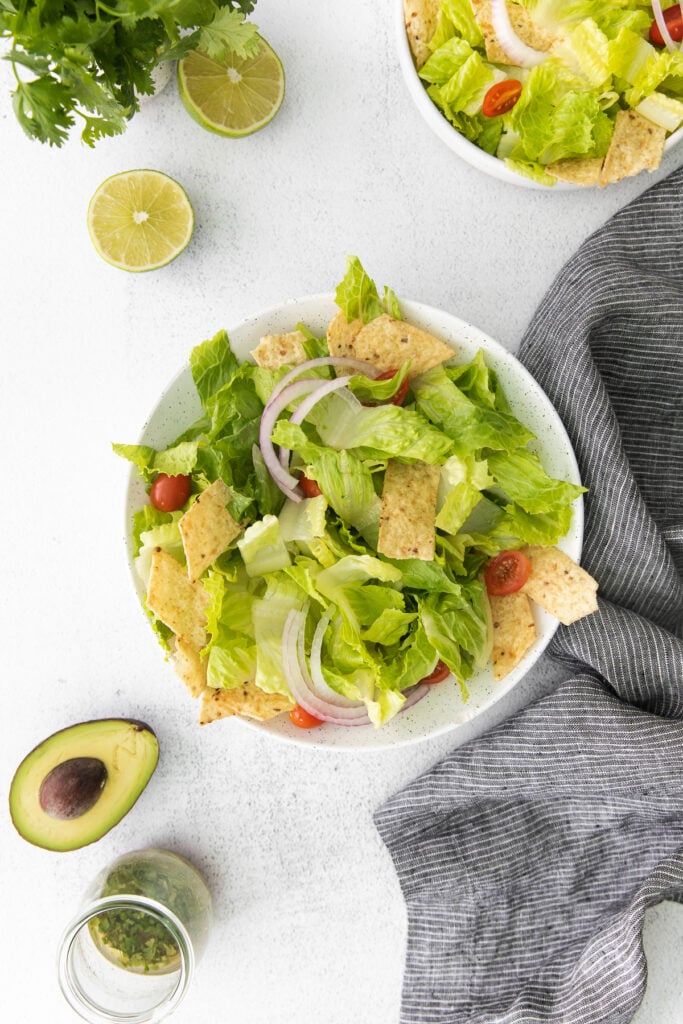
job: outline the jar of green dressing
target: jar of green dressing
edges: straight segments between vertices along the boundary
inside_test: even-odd
[[[148,849],[125,854],[102,871],[88,889],[82,910],[68,927],[61,941],[59,953],[59,978],[61,989],[72,1008],[92,1024],[108,1024],[125,1021],[129,1024],[156,1024],[176,1009],[186,992],[191,980],[195,963],[205,947],[211,923],[211,897],[203,876],[189,861],[175,853],[158,849]]]

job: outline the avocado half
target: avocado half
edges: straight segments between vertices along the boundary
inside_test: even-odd
[[[9,804],[12,821],[21,836],[34,845],[54,851],[74,850],[97,841],[124,817],[144,790],[156,767],[159,753],[158,742],[152,729],[143,722],[125,719],[101,719],[76,724],[51,735],[28,754],[18,767],[10,787]]]

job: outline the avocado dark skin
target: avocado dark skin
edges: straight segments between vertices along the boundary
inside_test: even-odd
[[[155,769],[158,758],[158,743],[152,729],[144,722],[126,719],[100,719],[76,724],[53,734],[31,751],[18,767],[11,785],[9,799],[11,818],[17,830],[27,841],[47,849],[59,851],[76,849],[98,840],[125,816],[143,791]]]

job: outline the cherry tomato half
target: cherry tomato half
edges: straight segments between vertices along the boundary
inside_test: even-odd
[[[409,386],[409,381],[407,377],[400,386],[394,396],[385,402],[379,404],[389,404],[402,405],[405,400]],[[374,380],[386,380],[391,379],[398,371],[392,368],[377,375]],[[363,403],[370,405],[375,403]]]
[[[485,94],[482,105],[482,114],[487,117],[494,117],[507,113],[517,103],[522,91],[522,83],[515,79],[506,79],[491,86]]]
[[[450,670],[446,663],[441,660],[438,660],[432,672],[420,680],[420,684],[434,684],[444,681],[450,674]]]
[[[529,559],[519,550],[509,550],[501,553],[490,562],[485,571],[485,582],[488,593],[493,596],[504,596],[518,591],[526,582],[530,574],[531,566]]]
[[[323,724],[321,720],[308,713],[306,710],[299,705],[295,705],[289,714],[290,719],[294,725],[300,728],[313,728]]]
[[[299,479],[299,484],[306,497],[310,498],[318,496],[322,493],[315,480],[309,478],[302,474]]]
[[[663,11],[664,21],[671,37],[673,41],[679,41],[683,40],[683,13],[678,3]],[[661,46],[666,44],[655,19],[650,27],[649,36],[650,40],[653,44]]]
[[[179,510],[186,502],[190,494],[191,480],[187,475],[180,475],[172,476],[162,473],[157,476],[152,484],[150,492],[150,498],[152,505],[160,511],[171,512]]]

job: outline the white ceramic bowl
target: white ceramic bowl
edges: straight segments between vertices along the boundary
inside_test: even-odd
[[[429,97],[415,67],[405,29],[403,0],[394,0],[397,47],[400,67],[408,90],[419,112],[432,131],[456,154],[477,169],[493,177],[513,185],[552,193],[581,190],[585,191],[587,187],[559,181],[552,187],[543,185],[513,171],[503,161],[481,149],[469,141],[453,127]],[[683,139],[683,126],[668,138],[665,145],[665,154]]]
[[[557,628],[559,622],[537,606],[533,607],[539,637],[522,662],[501,682],[494,682],[491,667],[479,672],[467,683],[471,695],[465,704],[453,679],[434,686],[425,698],[383,727],[343,727],[326,724],[313,730],[301,730],[293,725],[286,714],[263,724],[239,719],[248,728],[302,745],[338,749],[379,749],[420,741],[454,729],[475,717],[511,690],[536,662]],[[515,415],[537,436],[536,449],[549,475],[580,484],[579,473],[571,443],[557,414],[544,392],[515,357],[483,332],[448,313],[416,302],[400,301],[405,319],[451,343],[459,362],[467,362],[483,347],[488,364],[497,373]],[[244,360],[262,335],[289,331],[300,321],[321,336],[337,310],[332,295],[316,295],[286,303],[248,319],[228,332],[235,355]],[[163,448],[200,416],[201,409],[188,365],[175,377],[161,397],[143,429],[140,443]],[[134,570],[131,531],[133,513],[147,501],[144,485],[132,468],[126,499],[126,531],[129,559],[137,591],[142,598],[142,585]],[[581,552],[583,521],[583,500],[576,500],[571,529],[559,546],[578,562]],[[189,699],[178,686],[178,699]]]

